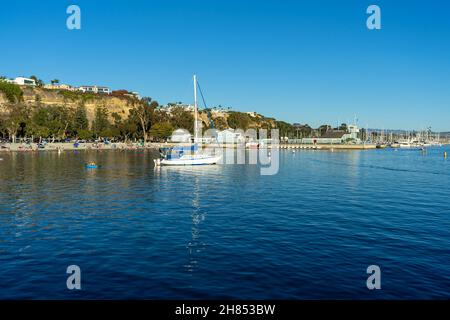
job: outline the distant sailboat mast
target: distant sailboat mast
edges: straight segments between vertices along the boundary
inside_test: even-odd
[[[194,85],[194,143],[196,143],[198,139],[198,122],[197,117],[198,119],[197,100],[197,82],[195,73],[193,77]]]

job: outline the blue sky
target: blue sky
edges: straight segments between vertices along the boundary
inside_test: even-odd
[[[344,1],[180,0],[115,1],[111,0],[2,1],[0,12],[0,75],[11,77],[35,74],[46,81],[56,78],[73,85],[96,84],[138,91],[162,103],[177,101],[192,102],[191,76],[196,72],[209,105],[223,105],[242,111],[254,111],[286,121],[305,123],[315,126],[322,124],[352,121],[356,113],[360,125],[365,127],[418,129],[430,126],[436,130],[450,130],[450,20],[448,16],[450,5],[446,0],[412,1],[348,0]],[[382,15],[382,29],[374,31],[366,29],[366,8],[371,4],[380,5]],[[82,29],[69,31],[66,27],[66,8],[71,4],[80,5],[82,15]]]

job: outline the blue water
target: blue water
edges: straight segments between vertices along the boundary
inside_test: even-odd
[[[424,155],[420,151],[402,150],[385,150],[338,152],[314,151],[280,152],[280,171],[274,176],[261,176],[257,165],[223,165],[203,167],[154,169],[152,160],[156,153],[148,151],[104,151],[80,152],[0,153],[0,242],[0,299],[117,299],[121,298],[184,299],[234,298],[245,299],[413,299],[450,298],[450,160],[443,157],[444,148],[436,148]],[[66,267],[73,264],[80,266],[82,291],[71,291],[66,288]],[[378,265],[381,269],[381,290],[369,291],[366,286],[368,265]],[[94,160],[102,166],[94,170],[85,170],[84,163]]]

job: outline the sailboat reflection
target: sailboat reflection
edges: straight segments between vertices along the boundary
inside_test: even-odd
[[[181,183],[189,183],[192,188],[192,192],[189,193],[189,197],[192,197],[190,217],[191,221],[191,239],[186,245],[188,253],[188,261],[183,266],[187,272],[192,273],[198,268],[199,258],[203,255],[207,245],[202,239],[201,234],[201,223],[205,221],[206,217],[206,214],[202,208],[201,201],[201,193],[204,193],[204,189],[205,181],[219,181],[223,174],[224,166],[155,166],[155,175],[160,179],[171,181],[177,181]]]
[[[201,222],[205,220],[205,214],[201,210],[199,194],[200,196],[200,186],[199,177],[195,176],[193,185],[192,212],[191,216],[192,222],[191,235],[191,239],[186,245],[188,252],[188,263],[184,266],[187,272],[193,272],[197,269],[198,265],[198,257],[201,256],[207,245],[201,240],[200,235],[200,226]]]
[[[165,174],[170,175],[173,173],[177,173],[183,175],[193,175],[197,178],[201,176],[205,176],[215,174],[220,174],[224,169],[219,166],[154,166],[154,172],[158,175],[163,175]]]

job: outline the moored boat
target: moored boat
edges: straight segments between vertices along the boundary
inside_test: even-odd
[[[197,142],[199,141],[198,134],[199,127],[198,126],[198,114],[197,91],[197,82],[196,75],[193,76],[194,84],[194,144],[187,149],[184,147],[176,147],[161,149],[160,152],[161,158],[153,160],[156,166],[182,166],[205,165],[210,165],[217,164],[221,160],[221,156],[209,154],[205,152],[199,152]]]
[[[254,149],[255,149],[259,147],[259,146],[258,142],[250,141],[251,142],[247,142],[245,146],[247,147],[245,148]]]
[[[184,155],[178,158],[162,159],[156,159],[155,162],[156,165],[175,166],[183,166],[206,165],[211,165],[216,164],[220,161],[221,157],[217,156],[203,155],[195,154],[197,155]]]

